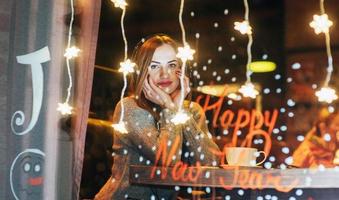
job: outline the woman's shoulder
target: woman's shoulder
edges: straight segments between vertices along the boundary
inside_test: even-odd
[[[121,101],[125,104],[127,104],[133,106],[138,106],[136,101],[135,97],[131,96],[126,96],[128,97],[125,97],[121,100],[118,102],[121,103]]]
[[[137,103],[134,97],[128,96],[129,97],[125,97],[116,104],[115,109],[116,110],[120,110],[123,103],[124,108],[128,109],[128,110],[132,109],[136,109],[140,108]]]

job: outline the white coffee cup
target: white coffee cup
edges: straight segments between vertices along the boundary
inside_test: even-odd
[[[250,167],[257,166],[261,164],[265,161],[267,156],[265,152],[263,151],[259,151],[255,148],[243,147],[228,147],[225,152],[226,154],[226,159],[228,163],[229,166],[246,166]],[[261,161],[257,163],[257,161],[256,161],[260,154],[262,154],[264,155],[264,159]]]

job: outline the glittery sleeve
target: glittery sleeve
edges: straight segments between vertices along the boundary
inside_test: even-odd
[[[192,101],[189,107],[189,110],[192,115],[191,119],[186,123],[184,129],[183,127],[184,138],[186,142],[185,144],[187,149],[188,149],[191,156],[189,160],[191,164],[193,164],[198,161],[203,165],[214,166],[219,164],[219,160],[213,152],[220,151],[217,145],[213,142],[212,136],[209,132],[207,127],[205,114],[200,105]]]
[[[124,99],[125,113],[123,120],[126,124],[128,137],[131,145],[153,163],[157,160],[157,165],[174,165],[176,161],[180,161],[180,157],[179,153],[182,147],[182,141],[183,137],[182,134],[181,127],[177,127],[170,123],[168,119],[174,114],[169,111],[163,112],[161,122],[161,127],[158,131],[157,125],[152,115],[146,110],[139,107],[133,99],[129,97]],[[114,116],[120,116],[121,105],[122,104],[118,103],[115,109]],[[166,158],[165,161],[163,155],[170,156],[172,158]],[[159,155],[163,152],[160,157],[156,158],[158,152]],[[117,117],[114,117],[116,121]]]

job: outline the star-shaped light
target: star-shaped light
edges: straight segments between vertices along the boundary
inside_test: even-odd
[[[186,44],[184,47],[180,47],[178,48],[178,52],[176,56],[181,59],[181,60],[185,62],[185,61],[189,60],[193,60],[193,55],[195,52],[195,50],[191,49],[189,45]]]
[[[326,14],[322,14],[324,15],[315,15],[313,16],[313,20],[309,25],[313,28],[314,28],[316,34],[323,33],[328,33],[329,31],[329,27],[333,25],[333,22],[328,19],[328,15]]]
[[[124,123],[122,122],[117,123],[119,124],[112,124],[112,127],[117,131],[124,134],[128,133],[127,129],[126,128]]]
[[[321,102],[325,102],[330,103],[335,100],[338,99],[338,95],[337,97],[335,90],[329,87],[323,87],[315,93],[315,95],[319,98],[317,99]]]
[[[188,114],[182,111],[180,111],[170,120],[173,124],[177,125],[186,123],[189,119],[190,117],[187,115]]]
[[[114,4],[115,7],[118,7],[122,9],[126,9],[124,8],[128,5],[125,0],[111,0]]]
[[[134,68],[136,64],[130,61],[132,60],[128,59],[126,60],[125,61],[120,63],[120,67],[121,66],[119,70],[119,72],[123,72],[125,74],[132,73],[134,72]]]
[[[75,46],[74,46],[67,48],[65,51],[65,52],[64,56],[69,59],[71,59],[75,57],[78,57],[80,50],[80,49]]]
[[[234,29],[237,30],[242,34],[252,34],[252,28],[249,24],[249,22],[245,20],[246,21],[239,22],[235,22],[234,25]]]
[[[243,84],[239,90],[240,94],[241,92],[244,97],[256,98],[256,97],[259,93],[255,88],[253,84],[249,82],[250,83],[245,83],[244,86]]]
[[[61,112],[62,115],[68,115],[72,114],[72,110],[73,108],[71,106],[70,107],[68,103],[58,103],[58,106],[57,111]]]

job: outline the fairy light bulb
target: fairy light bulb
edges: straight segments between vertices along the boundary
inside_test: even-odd
[[[64,55],[66,58],[67,74],[68,72],[69,84],[67,90],[67,95],[66,99],[64,103],[58,103],[57,111],[58,111],[63,115],[68,115],[72,114],[72,111],[73,107],[72,107],[68,104],[71,94],[72,84],[73,86],[72,80],[72,76],[70,68],[70,59],[71,59],[78,56],[80,51],[80,49],[75,46],[70,47],[71,45],[72,35],[72,31],[74,19],[74,0],[70,0],[71,8],[71,18],[69,24],[68,36],[67,47]]]
[[[333,59],[330,46],[330,40],[329,27],[333,25],[333,22],[328,19],[328,15],[326,14],[324,4],[324,0],[320,0],[320,7],[321,15],[315,15],[313,16],[313,20],[310,24],[311,27],[314,28],[316,34],[323,33],[324,33],[325,37],[326,51],[328,60],[327,73],[324,83],[322,88],[315,93],[315,94],[318,98],[318,102],[323,102],[330,103],[338,98],[338,97],[335,90],[327,86],[329,85],[333,70]]]
[[[125,0],[111,0],[114,4],[115,7],[118,7],[122,9],[125,9],[128,4],[127,4]]]
[[[244,84],[244,86],[243,84],[239,90],[240,93],[245,97],[256,98],[256,97],[259,93],[255,88],[253,84],[249,82],[247,83]]]
[[[336,94],[336,91],[333,89],[329,87],[323,87],[314,94],[318,97],[318,100],[319,102],[323,102],[330,103],[335,100],[339,98],[338,97]]]
[[[124,115],[124,104],[123,99],[127,85],[127,77],[126,77],[128,73],[132,73],[134,72],[134,68],[136,64],[130,61],[132,60],[128,59],[127,60],[128,54],[128,46],[127,39],[125,33],[124,23],[124,19],[126,12],[126,6],[128,5],[125,0],[111,0],[114,4],[114,6],[122,9],[121,19],[120,22],[122,34],[122,36],[124,43],[124,61],[120,63],[120,67],[118,71],[123,73],[124,85],[121,94],[120,98],[121,106],[121,111],[119,123],[115,124],[112,124],[112,127],[117,131],[124,134],[128,133],[128,132],[125,125],[123,121]]]
[[[57,111],[58,111],[63,115],[68,115],[72,114],[72,109],[74,109],[70,106],[69,105],[66,101],[65,103],[58,103],[58,106]]]
[[[75,57],[79,57],[78,56],[80,52],[80,49],[75,46],[71,46],[73,47],[70,47],[65,50],[65,54],[64,55],[67,59],[71,59]]]
[[[124,134],[128,133],[128,132],[124,123],[122,121],[116,124],[112,124],[112,126],[114,129],[115,130],[119,132]]]
[[[256,98],[256,97],[259,93],[254,87],[254,86],[251,82],[251,76],[253,72],[250,68],[250,64],[252,61],[252,54],[251,49],[253,41],[252,31],[252,27],[250,26],[249,19],[249,9],[248,0],[244,0],[245,13],[244,14],[244,20],[241,22],[235,22],[234,25],[234,29],[239,31],[240,33],[244,35],[246,34],[248,37],[247,50],[247,54],[246,75],[246,80],[245,84],[240,87],[239,92],[245,97]]]
[[[186,62],[189,60],[194,60],[193,55],[195,52],[195,50],[191,49],[189,45],[186,40],[186,34],[182,18],[184,7],[184,0],[181,0],[180,2],[179,17],[178,15],[180,27],[182,32],[182,39],[184,46],[185,47],[180,47],[178,48],[178,52],[176,56],[183,61],[181,68],[182,73],[180,77],[180,84],[181,88],[180,95],[179,110],[175,115],[170,121],[174,124],[177,125],[186,123],[190,118],[190,116],[183,110],[184,94],[184,79],[186,66]]]
[[[195,50],[191,49],[189,45],[187,44],[185,44],[184,47],[180,47],[178,48],[178,52],[176,56],[182,60],[184,62],[186,62],[188,60],[193,60],[193,55],[195,52]]]
[[[181,124],[185,124],[190,118],[187,113],[186,113],[182,110],[178,112],[177,112],[175,116],[170,120],[173,124],[177,125]]]
[[[119,72],[123,72],[124,74],[133,73],[134,71],[134,67],[137,65],[134,63],[130,61],[132,60],[128,59],[123,62],[120,62],[120,67]]]
[[[320,15],[313,15],[313,21],[308,24],[314,29],[314,30],[316,34],[324,33],[328,33],[329,31],[329,27],[333,25],[333,22],[328,19],[328,15],[327,14],[324,14]]]
[[[252,27],[250,26],[248,21],[246,19],[245,21],[239,22],[234,22],[234,29],[238,31],[242,34],[244,35],[245,34],[252,34]]]

